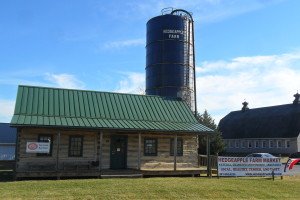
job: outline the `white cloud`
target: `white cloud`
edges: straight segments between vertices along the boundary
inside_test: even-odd
[[[4,99],[0,99],[0,122],[10,122],[13,115],[15,102],[16,101]]]
[[[136,39],[132,39],[120,41],[115,41],[106,43],[104,46],[104,48],[109,49],[113,49],[127,47],[138,46],[145,45],[145,40],[140,38]]]
[[[236,110],[240,110],[242,106],[242,102],[245,100],[249,102],[249,107],[251,108],[268,106],[292,103],[294,94],[300,89],[300,84],[299,80],[300,74],[300,51],[286,54],[263,56],[240,57],[227,61],[221,60],[217,61],[203,62],[200,67],[197,67],[197,98],[198,108],[201,112],[206,108],[213,116],[217,122],[223,117],[231,111]]]
[[[47,73],[46,75],[46,79],[51,82],[54,86],[64,88],[76,89],[80,89],[84,88],[84,83],[76,78],[74,75],[70,74],[63,73],[61,74],[55,74]]]
[[[126,93],[140,94],[144,94],[145,88],[145,74],[143,73],[130,72],[122,73],[124,75],[125,75],[122,80],[119,81],[117,89],[116,88],[115,92]]]

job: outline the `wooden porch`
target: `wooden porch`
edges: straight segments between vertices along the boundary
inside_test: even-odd
[[[203,167],[204,168],[184,168],[180,169],[180,168],[175,171],[170,169],[171,170],[165,169],[148,169],[142,170],[132,169],[114,170],[108,169],[100,171],[96,169],[92,169],[86,170],[88,169],[74,170],[62,170],[58,171],[54,170],[35,170],[18,172],[15,177],[16,179],[29,178],[52,178],[56,179],[67,178],[131,178],[154,177],[178,176],[202,177],[207,176],[207,169]],[[216,170],[214,168],[211,173],[216,174]]]

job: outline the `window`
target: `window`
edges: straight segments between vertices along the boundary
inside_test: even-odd
[[[242,148],[246,148],[246,141],[243,140],[242,143]]]
[[[253,144],[252,146],[252,141],[248,141],[248,148],[252,148]]]
[[[236,142],[235,140],[235,147],[238,148],[239,148],[240,144],[241,143],[237,140]]]
[[[277,143],[277,148],[282,148],[282,141],[278,140]]]
[[[224,144],[227,149],[228,147],[228,141],[226,140],[224,140]]]
[[[267,142],[266,141],[262,141],[262,146],[263,148],[267,148]]]
[[[259,148],[259,141],[255,141],[255,148]]]
[[[48,153],[37,153],[37,156],[52,156],[52,149],[53,143],[53,139],[52,135],[43,134],[39,134],[41,135],[38,135],[38,142],[50,142],[50,152]]]
[[[69,139],[69,157],[81,157],[83,154],[83,136],[70,136]]]
[[[274,147],[274,143],[273,140],[270,140],[269,143],[269,147],[272,148]]]
[[[286,148],[289,148],[290,146],[290,141],[288,139],[286,142]]]
[[[157,139],[153,138],[145,138],[144,143],[144,155],[147,156],[157,156]]]
[[[234,142],[235,141],[231,140],[229,142],[229,147],[232,148],[234,147]]]
[[[182,156],[183,154],[183,142],[182,138],[178,138],[177,141],[177,156]],[[170,155],[173,156],[174,156],[174,141],[173,137],[170,141]]]

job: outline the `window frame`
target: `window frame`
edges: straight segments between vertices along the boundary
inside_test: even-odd
[[[248,140],[248,144],[247,147],[249,148],[253,148],[253,143],[251,142],[254,142],[250,140],[249,142]]]
[[[83,142],[84,136],[80,135],[70,135],[69,138],[68,154],[68,157],[83,157]],[[79,138],[81,139],[80,150],[79,152],[81,153],[78,155],[76,153],[76,156],[73,152],[71,155],[72,146],[71,148],[71,142],[73,138]]]
[[[246,140],[242,140],[241,144],[241,148],[246,148],[247,146],[247,141]]]
[[[235,148],[240,148],[240,142],[241,141],[237,140],[235,142]]]
[[[277,148],[283,148],[283,142],[281,140],[277,140]]]
[[[262,142],[262,148],[267,148],[268,147],[267,142],[268,141],[264,140]]]
[[[157,156],[157,155],[158,151],[157,153],[158,145],[158,139],[156,138],[150,138],[146,137],[148,138],[144,138],[144,156]],[[146,146],[147,148],[146,143],[147,140],[153,140],[155,145],[155,150],[154,148],[155,152],[154,153],[150,153],[146,151]]]
[[[38,134],[38,142],[45,142],[45,140],[41,140],[41,137],[50,137],[50,152],[48,153],[38,153],[35,155],[42,157],[50,157],[52,156],[53,146],[53,135],[51,134]]]
[[[176,156],[183,156],[183,138],[177,138],[177,152]],[[174,156],[174,138],[170,138],[170,156]],[[182,142],[181,143],[181,146],[178,145],[178,141]]]

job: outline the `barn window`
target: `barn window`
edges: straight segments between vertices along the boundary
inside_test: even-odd
[[[157,156],[157,139],[153,138],[145,138],[144,143],[144,155],[147,156]]]
[[[252,146],[252,141],[248,141],[248,148],[252,148],[253,144]]]
[[[243,140],[242,143],[242,148],[246,148],[246,141]]]
[[[278,140],[277,143],[277,148],[282,148],[282,141]]]
[[[183,154],[183,142],[182,138],[178,138],[177,141],[177,156],[182,156]],[[174,156],[174,141],[173,137],[170,141],[170,155],[173,156]]]
[[[53,139],[52,135],[44,134],[39,134],[38,137],[38,142],[50,142],[50,152],[48,153],[37,153],[37,156],[52,156],[52,149],[53,143]]]
[[[262,141],[262,147],[265,148],[267,147],[267,142],[266,141]]]
[[[69,157],[81,157],[83,154],[83,136],[70,136],[69,139]]]
[[[235,142],[235,147],[238,148],[239,148],[240,144],[240,142],[241,141],[237,140]]]

